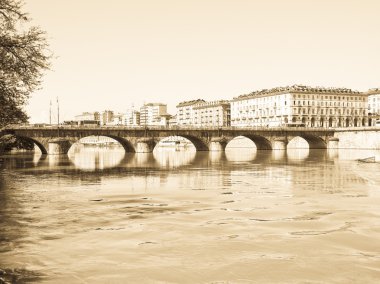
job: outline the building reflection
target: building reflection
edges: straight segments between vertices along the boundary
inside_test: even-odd
[[[356,196],[367,195],[368,191],[363,191],[363,188],[366,188],[368,181],[360,175],[360,171],[354,167],[352,167],[352,163],[343,163],[336,158],[332,161],[326,151],[326,157],[321,156],[320,152],[314,156],[319,158],[318,160],[308,159],[309,162],[303,164],[292,168],[291,175],[291,181],[293,185],[293,194],[296,196],[303,196],[311,194],[331,194],[352,195]]]
[[[158,185],[182,189],[204,190],[208,188],[234,188],[238,189],[240,185],[251,184],[256,188],[275,186],[277,182],[282,182],[285,188],[296,195],[303,195],[313,193],[324,193],[363,194],[360,188],[369,181],[359,175],[360,169],[352,168],[358,164],[347,161],[365,157],[380,155],[380,150],[359,151],[341,150],[289,149],[285,151],[278,150],[272,151],[257,150],[253,148],[227,148],[225,152],[212,152],[178,151],[168,148],[156,150],[152,153],[125,153],[123,148],[105,148],[82,146],[71,151],[68,157],[64,155],[47,155],[36,154],[3,156],[3,169],[16,169],[24,174],[37,176],[45,174],[60,173],[60,178],[85,183],[99,183],[104,178],[112,177],[133,178],[146,183],[145,189]]]

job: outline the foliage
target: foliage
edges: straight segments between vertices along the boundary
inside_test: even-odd
[[[33,141],[24,139],[21,139],[13,135],[7,134],[0,137],[0,153],[6,152],[11,150],[14,149],[19,149],[32,150],[34,149],[34,145]]]
[[[31,93],[39,87],[41,80],[44,71],[48,69],[51,56],[46,39],[46,33],[39,28],[31,25],[27,14],[21,11],[24,2],[18,0],[0,0],[0,128],[12,123],[17,123],[26,122],[28,118],[23,108]]]

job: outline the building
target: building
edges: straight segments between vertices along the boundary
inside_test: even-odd
[[[170,123],[170,119],[172,118],[172,115],[168,114],[162,114],[164,115],[160,115],[158,120],[157,121],[155,125],[168,127]]]
[[[169,119],[168,126],[171,127],[176,127],[178,125],[177,122],[177,115],[173,115],[175,116],[171,116]]]
[[[369,125],[373,127],[376,123],[376,121],[380,121],[380,89],[378,88],[372,88],[374,89],[369,89],[367,93],[368,97],[368,105],[369,121]]]
[[[345,88],[335,88],[313,87],[298,85],[294,85],[289,87],[282,87],[257,91],[234,98],[231,102],[231,125],[240,127],[249,126],[263,126],[272,127],[288,125],[289,126],[295,125],[311,127],[355,127],[368,125],[368,94]]]
[[[93,120],[100,121],[99,112],[83,112],[83,113],[74,117],[74,121],[88,121]]]
[[[95,113],[94,111],[94,120],[95,120],[100,122],[100,113],[96,111]]]
[[[99,112],[83,112],[83,113],[74,117],[74,121],[70,121],[64,122],[65,124],[76,125],[88,126],[95,125],[95,126],[100,124],[100,117]]]
[[[114,117],[114,112],[109,110],[106,110],[102,112],[100,116],[100,124],[102,125],[106,125],[112,123],[113,123]]]
[[[129,126],[139,126],[140,124],[140,112],[132,109],[128,110],[123,114],[123,124]]]
[[[194,121],[193,125],[198,126],[217,127],[230,126],[230,101],[219,100],[219,101],[204,102],[199,102],[191,107],[193,108]]]
[[[158,103],[148,103],[143,105],[140,109],[140,125],[143,126],[162,126],[166,124],[167,117],[168,115],[167,110],[167,106],[166,104]]]
[[[176,106],[177,110],[177,115],[176,113],[177,119],[177,125],[181,126],[184,125],[195,125],[194,109],[192,108],[199,103],[203,103],[206,101],[202,99],[196,99],[198,100],[185,101],[180,103]]]
[[[109,125],[120,126],[124,124],[123,114],[117,113],[118,114],[113,113],[112,117],[112,121],[104,123],[106,124],[104,125]]]

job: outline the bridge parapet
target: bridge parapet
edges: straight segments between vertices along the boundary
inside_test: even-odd
[[[52,126],[46,127],[24,126],[18,127],[8,127],[4,132],[11,133],[17,136],[30,139],[38,145],[44,153],[50,152],[49,140],[58,138],[68,140],[71,145],[83,138],[89,136],[106,136],[114,139],[120,143],[129,152],[151,152],[159,141],[166,137],[173,136],[180,136],[189,139],[194,145],[198,151],[202,151],[215,150],[219,151],[224,150],[229,141],[238,136],[243,136],[252,140],[256,145],[258,150],[285,149],[289,141],[298,136],[304,138],[309,144],[311,148],[327,148],[330,141],[334,136],[336,130],[323,128],[289,128],[280,127],[276,128],[256,127],[245,128],[231,127],[210,127],[206,128],[190,127],[76,127],[68,126],[60,127]],[[65,148],[58,151],[64,151],[68,146],[61,147]],[[338,143],[335,139],[334,144]]]

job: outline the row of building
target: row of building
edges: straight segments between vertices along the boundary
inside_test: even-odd
[[[360,92],[345,88],[337,88],[311,87],[299,85],[261,90],[235,97],[230,101],[222,101],[206,102],[202,100],[185,101],[177,105],[177,125],[209,126],[233,126],[237,127],[262,126],[270,127],[289,126],[324,127],[350,127],[373,126],[380,117],[380,89],[371,89],[367,92]]]
[[[360,92],[345,88],[310,87],[301,85],[266,89],[238,96],[229,101],[225,100],[207,101],[200,99],[182,102],[177,105],[177,113],[173,116],[167,113],[167,105],[160,103],[151,103],[145,104],[138,110],[130,109],[123,113],[115,113],[111,111],[84,113],[75,117],[75,123],[86,124],[141,126],[171,126],[218,127],[233,126],[237,127],[262,126],[268,127],[289,126],[324,127],[349,127],[372,126],[380,119],[380,89],[371,89],[366,92]]]
[[[118,125],[133,126],[169,126],[169,120],[172,119],[173,121],[173,116],[167,113],[167,105],[162,103],[146,103],[138,110],[131,108],[122,113],[116,113],[110,110],[106,110],[102,112],[85,112],[79,115],[75,116],[74,121],[66,122],[70,124],[89,125],[103,125],[114,126]]]

